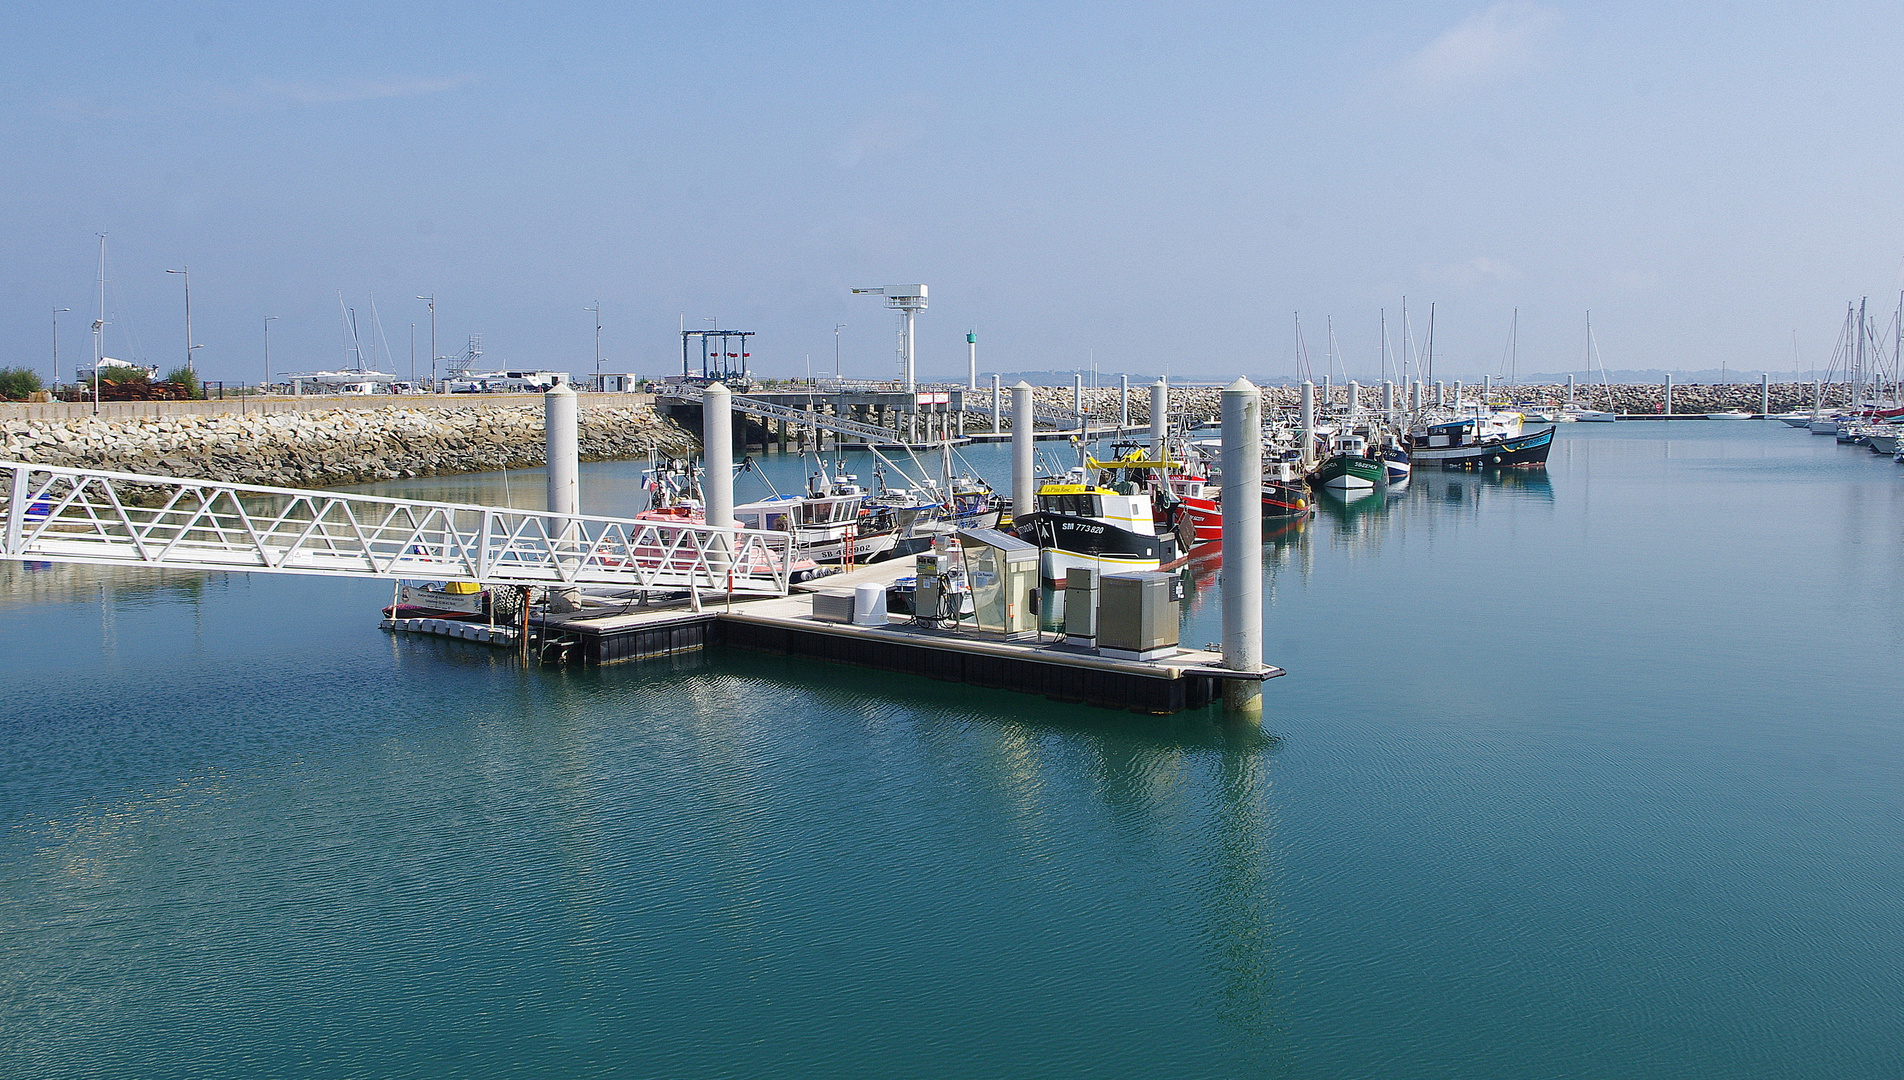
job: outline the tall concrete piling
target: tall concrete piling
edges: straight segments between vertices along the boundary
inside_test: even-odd
[[[1571,405],[1575,404],[1575,376],[1569,373],[1566,377],[1566,404]]]
[[[1663,415],[1673,415],[1673,380],[1670,373],[1665,376],[1663,403]]]
[[[1120,374],[1119,379],[1119,429],[1129,428],[1129,379],[1127,374]]]
[[[544,404],[547,509],[552,513],[573,516],[580,515],[578,406],[576,393],[564,382],[558,382],[545,393]],[[576,610],[580,607],[579,589],[555,587],[551,589],[549,609],[560,614]],[[552,525],[550,538],[559,548],[573,548],[578,544],[578,523],[571,521],[558,527]]]
[[[575,515],[580,513],[579,486],[579,447],[577,394],[565,383],[557,383],[544,394],[544,407],[547,490],[547,508],[552,513]]]
[[[996,372],[990,376],[991,386],[991,420],[992,432],[995,434],[1002,431],[1001,421],[1002,405],[1000,382],[1000,377]]]
[[[1762,417],[1770,414],[1769,381],[1769,373],[1761,373],[1761,380],[1760,407],[1759,412]]]
[[[1315,455],[1316,427],[1316,404],[1315,385],[1309,381],[1303,381],[1300,386],[1300,402],[1299,423],[1302,442],[1302,463],[1305,468],[1313,463]]]
[[[1152,460],[1163,460],[1168,432],[1169,393],[1167,383],[1160,379],[1154,383],[1150,389],[1150,451]]]
[[[1035,511],[1035,498],[1033,469],[1034,449],[1034,424],[1033,388],[1022,380],[1012,388],[1012,501],[1014,522],[1019,522]]]
[[[1392,422],[1396,415],[1396,386],[1394,382],[1389,380],[1384,380],[1382,384],[1382,409],[1384,418]]]
[[[707,387],[703,395],[703,454],[704,474],[702,484],[705,501],[705,520],[709,526],[734,527],[732,415],[731,393],[723,384],[716,383]]]
[[[1347,411],[1351,422],[1359,416],[1360,398],[1359,398],[1361,387],[1358,381],[1352,380],[1348,383],[1348,398]]]
[[[1221,409],[1223,476],[1222,480],[1223,554],[1222,585],[1223,667],[1253,673],[1262,672],[1262,593],[1263,581],[1261,495],[1262,464],[1260,391],[1246,379],[1241,377],[1223,391]],[[1224,680],[1225,711],[1240,718],[1260,719],[1262,682],[1252,679]]]

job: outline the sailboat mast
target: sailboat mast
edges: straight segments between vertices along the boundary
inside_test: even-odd
[[[1381,378],[1385,383],[1388,379],[1388,341],[1386,333],[1385,309],[1378,309],[1380,316],[1380,334]]]
[[[1509,385],[1517,385],[1517,365],[1518,325],[1518,308],[1513,309],[1513,316],[1510,337],[1510,352]]]
[[[1863,401],[1864,389],[1866,358],[1865,348],[1866,340],[1866,303],[1869,298],[1861,298],[1858,308],[1858,335],[1856,345],[1856,376],[1852,406],[1854,413]]]

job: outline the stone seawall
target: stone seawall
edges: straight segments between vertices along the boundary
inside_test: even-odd
[[[0,458],[22,462],[288,487],[315,487],[388,479],[541,466],[546,455],[540,403],[513,407],[391,408],[249,415],[7,420],[0,423]],[[584,461],[640,457],[653,450],[679,455],[697,452],[694,437],[644,406],[594,407],[579,410],[580,453]]]

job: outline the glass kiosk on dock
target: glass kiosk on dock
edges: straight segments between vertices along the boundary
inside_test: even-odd
[[[1033,597],[1038,586],[1039,547],[996,529],[962,529],[959,534],[974,604],[974,618],[980,630],[997,633],[1008,639],[1036,635],[1038,617],[1033,609]]]

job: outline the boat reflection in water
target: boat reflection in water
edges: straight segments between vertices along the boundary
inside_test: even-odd
[[[1488,499],[1498,497],[1554,502],[1554,495],[1550,475],[1544,470],[1522,470],[1516,469],[1476,472],[1454,471],[1440,471],[1418,474],[1415,484],[1427,498],[1448,504],[1481,506]]]

